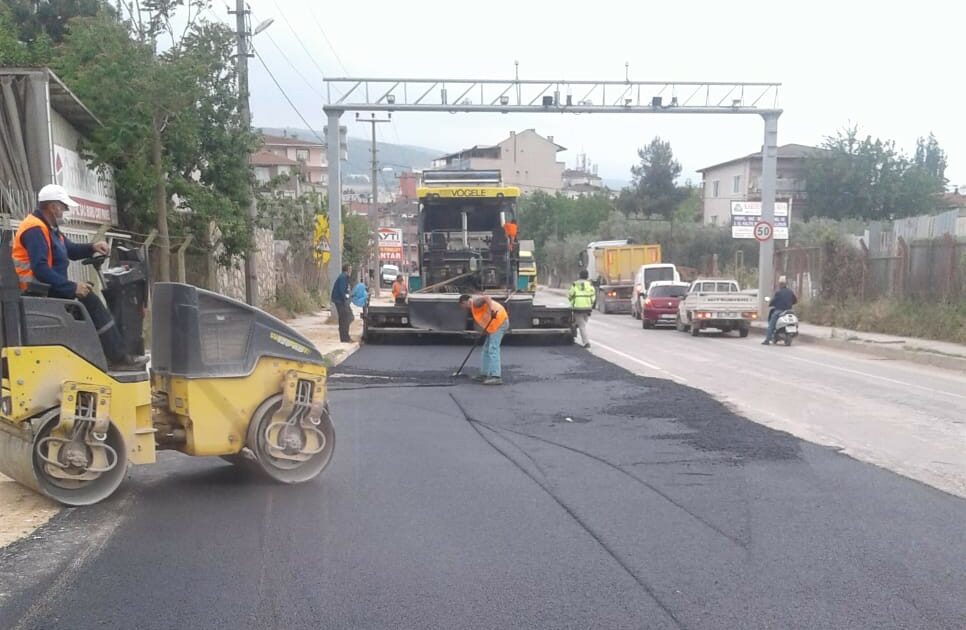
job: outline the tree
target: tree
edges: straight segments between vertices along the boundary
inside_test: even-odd
[[[343,210],[342,227],[344,239],[343,263],[352,265],[352,269],[359,270],[363,268],[365,262],[368,258],[371,245],[369,225],[366,217],[355,214],[349,214]],[[377,268],[376,273],[380,273]],[[380,281],[377,276],[376,281]]]
[[[886,220],[926,213],[936,208],[936,194],[943,191],[945,184],[942,173],[945,167],[945,156],[933,137],[932,144],[921,141],[916,160],[911,160],[895,147],[894,141],[868,137],[860,139],[857,127],[854,126],[825,139],[823,154],[806,160],[806,172],[808,203],[806,217],[855,218],[867,220]]]
[[[128,229],[145,232],[155,224],[159,231],[160,279],[170,277],[168,226],[199,235],[209,235],[208,224],[215,221],[221,239],[208,247],[221,246],[223,264],[246,249],[253,233],[245,212],[250,198],[251,173],[240,157],[249,154],[255,143],[255,135],[241,124],[233,61],[234,34],[226,27],[189,16],[204,4],[195,0],[159,0],[149,3],[153,14],[147,23],[140,21],[140,13],[129,21],[119,21],[116,15],[104,12],[92,17],[75,18],[68,23],[67,33],[51,64],[103,123],[82,149],[95,164],[113,167],[122,224]],[[170,17],[177,8],[187,7],[190,21],[182,33],[172,32]],[[167,33],[173,45],[156,55],[153,41]],[[191,210],[169,220],[168,210],[175,207]]]
[[[522,199],[517,209],[518,221],[520,228],[520,237],[534,240],[538,253],[550,237],[563,237],[576,232],[593,232],[614,208],[607,196],[594,196],[572,199],[559,195],[552,196],[540,191]]]
[[[631,167],[633,178],[631,186],[623,191],[620,198],[620,206],[626,213],[646,215],[656,215],[666,218],[670,218],[680,203],[687,198],[687,191],[678,187],[676,181],[682,170],[681,166],[674,158],[670,143],[655,137],[648,146],[638,150],[639,164]]]
[[[949,182],[945,177],[945,170],[947,166],[947,158],[945,153],[938,144],[938,141],[932,133],[930,133],[927,140],[921,137],[917,140],[917,146],[914,161],[917,166],[925,171],[927,175],[935,180],[942,182],[943,188]]]

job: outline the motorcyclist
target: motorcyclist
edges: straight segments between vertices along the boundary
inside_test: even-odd
[[[793,291],[787,287],[786,277],[782,276],[779,279],[779,288],[771,299],[767,331],[763,345],[768,345],[772,343],[774,336],[779,316],[784,312],[791,309],[797,302],[797,297]]]

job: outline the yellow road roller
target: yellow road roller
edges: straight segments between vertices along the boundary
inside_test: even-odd
[[[224,296],[181,283],[155,283],[151,297],[151,349],[149,366],[141,371],[110,371],[91,317],[78,301],[46,297],[46,287],[35,283],[21,293],[10,255],[10,235],[5,233],[0,244],[0,357],[2,364],[2,393],[0,397],[0,472],[69,507],[93,504],[110,496],[122,482],[130,465],[155,463],[158,449],[169,449],[195,456],[219,456],[239,465],[254,466],[281,483],[302,483],[318,476],[330,462],[336,440],[326,401],[326,371],[324,359],[311,342],[272,316]],[[109,257],[89,259],[102,281],[103,295],[128,352],[143,352],[148,269],[141,250],[116,245]]]

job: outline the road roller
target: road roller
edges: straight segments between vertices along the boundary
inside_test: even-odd
[[[239,466],[254,467],[280,483],[304,483],[321,474],[331,459],[336,440],[326,399],[327,374],[324,359],[311,342],[269,314],[227,297],[183,283],[155,283],[150,293],[150,360],[144,369],[111,371],[92,320],[81,302],[47,297],[47,286],[34,283],[21,292],[11,258],[9,231],[0,240],[0,322],[2,378],[0,401],[0,472],[68,507],[92,504],[107,498],[122,484],[129,466],[155,463],[159,449],[175,450],[190,456],[221,457]],[[102,285],[102,294],[129,353],[144,353],[145,323],[148,301],[148,265],[141,250],[115,243],[110,256],[87,259],[82,263],[93,266]]]

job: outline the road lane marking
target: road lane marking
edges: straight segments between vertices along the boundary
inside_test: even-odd
[[[787,356],[786,358],[801,362],[810,364],[821,367],[838,371],[907,387],[917,389],[935,394],[953,397],[960,399],[966,400],[966,395],[963,395],[909,383],[903,381],[856,370],[831,365],[794,356]]]
[[[685,379],[670,372],[665,369],[632,356],[621,351],[596,341],[592,341],[593,347],[600,348],[652,370],[658,371],[668,375],[673,380],[683,383],[687,382]]]

